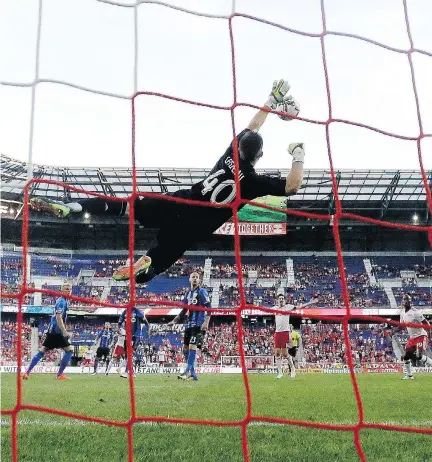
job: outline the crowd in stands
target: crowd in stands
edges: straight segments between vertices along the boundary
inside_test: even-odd
[[[96,307],[99,301],[106,301],[115,304],[123,304],[129,302],[129,287],[125,285],[117,285],[110,280],[109,291],[104,292],[105,283],[99,282],[97,278],[105,277],[110,278],[115,268],[126,263],[125,258],[96,256],[92,259],[90,255],[66,255],[46,256],[42,254],[31,254],[31,276],[46,276],[47,281],[42,285],[43,289],[59,290],[60,278],[73,281],[73,295],[90,299],[86,308]],[[293,257],[295,283],[285,289],[290,297],[290,303],[297,305],[308,302],[312,298],[317,298],[317,307],[344,308],[341,284],[336,257],[322,257],[313,255],[308,257]],[[250,257],[245,257],[241,272],[244,277],[254,276],[244,280],[246,302],[251,305],[271,306],[275,305],[275,296],[282,280],[287,278],[286,259],[263,256],[260,264]],[[181,258],[163,274],[148,284],[138,284],[136,288],[136,299],[146,299],[155,304],[160,301],[182,301],[184,293],[188,286],[188,276],[193,270],[203,272],[204,257]],[[429,289],[417,287],[420,280],[432,276],[432,266],[427,258],[421,264],[413,257],[388,258],[377,257],[375,262],[372,258],[372,273],[381,278],[400,277],[402,270],[415,272],[416,277],[405,277],[402,281],[403,290],[412,294],[415,304],[419,306],[428,306],[432,304]],[[389,306],[390,302],[379,281],[376,285],[372,285],[366,272],[361,258],[346,257],[345,262],[350,304],[355,308]],[[233,258],[214,257],[210,277],[226,279],[219,287],[219,303],[220,307],[239,306],[240,300],[236,278],[238,273]],[[7,299],[4,294],[19,294],[22,277],[22,256],[18,253],[11,253],[3,256],[1,264],[1,281],[2,303],[12,305],[18,303],[18,299]],[[94,270],[94,281],[82,278],[77,278],[81,269]],[[42,305],[54,306],[56,296],[41,294]],[[35,298],[33,294],[28,294],[25,300],[26,305],[34,303]],[[81,302],[71,301],[70,305],[74,307],[83,306]],[[400,290],[395,293],[398,303],[400,298]],[[57,281],[48,280],[49,277],[57,277]],[[264,287],[267,283],[273,284],[269,287]]]
[[[257,272],[257,277],[265,279],[278,279],[286,277],[287,272],[286,267],[287,266],[281,263],[275,262],[274,263],[258,264],[243,264],[241,273],[244,278],[248,277],[250,272]],[[226,264],[218,264],[211,267],[211,277],[223,279],[237,278],[239,273],[236,265]]]
[[[422,288],[415,286],[406,286],[401,288],[394,288],[393,290],[397,303],[401,303],[404,294],[409,294],[412,300],[412,304],[419,307],[432,305],[432,293],[431,289]]]
[[[342,325],[316,323],[318,324],[302,324],[299,331],[302,337],[303,362],[323,364],[346,363],[345,354],[346,350]],[[394,361],[391,338],[391,331],[384,326],[376,325],[350,325],[350,342],[354,362],[358,364],[388,362]],[[239,351],[237,322],[211,324],[204,341],[199,363],[212,364],[220,364],[223,357],[223,364],[235,366],[239,364]],[[183,325],[168,327],[164,324],[152,324],[152,334],[150,338],[143,332],[141,352],[143,363],[156,363],[159,350],[165,351],[164,362],[169,363],[183,361],[181,351]],[[245,323],[242,328],[244,354],[257,365],[269,365],[273,363],[273,342],[274,326],[270,325]],[[91,322],[72,322],[67,324],[68,331],[72,333],[72,344],[94,344],[98,331],[103,325],[99,319]],[[3,361],[17,361],[17,321],[1,321],[1,344]],[[22,332],[23,362],[31,360],[30,343],[30,326],[24,322]],[[59,351],[52,351],[44,358],[45,362],[56,361]],[[48,326],[48,317],[39,326],[39,335],[42,342],[42,335]]]

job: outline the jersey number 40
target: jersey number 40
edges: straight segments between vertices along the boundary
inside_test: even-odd
[[[220,169],[208,177],[203,181],[203,185],[202,194],[203,196],[212,191],[212,193],[209,200],[213,203],[225,204],[230,203],[234,200],[236,193],[236,187],[234,179],[229,179],[219,183],[219,177],[225,173],[225,169]],[[218,200],[218,195],[227,187],[231,188],[231,190],[227,197],[222,200]]]

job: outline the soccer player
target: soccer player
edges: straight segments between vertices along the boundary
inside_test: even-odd
[[[102,358],[104,363],[108,363],[109,361],[110,348],[114,338],[114,334],[111,328],[110,322],[105,322],[104,328],[99,331],[94,345],[98,345],[96,352],[96,357],[94,363],[94,370],[92,375],[96,375],[99,363]]]
[[[411,360],[418,360],[422,366],[432,367],[432,359],[424,354],[428,345],[428,335],[425,329],[421,327],[407,327],[409,339],[406,345],[404,354],[402,358],[404,362],[404,374],[402,379],[406,380],[413,379]],[[412,301],[410,295],[405,294],[403,298],[403,310],[400,315],[400,323],[415,323],[429,325],[429,322],[424,317],[422,313],[412,306]]]
[[[157,245],[149,250],[146,255],[138,259],[132,266],[132,274],[130,263],[117,269],[112,277],[117,280],[127,280],[133,276],[138,283],[146,282],[167,269],[179,259],[185,251],[197,242],[208,240],[219,227],[232,217],[233,212],[231,208],[208,207],[181,203],[163,198],[179,198],[211,204],[230,204],[237,198],[234,157],[237,145],[239,156],[239,176],[242,199],[251,200],[267,195],[280,196],[290,196],[295,194],[301,186],[303,178],[303,166],[305,153],[303,143],[293,143],[289,145],[288,152],[292,157],[292,168],[286,178],[278,178],[257,174],[254,167],[263,154],[263,139],[258,132],[271,111],[285,112],[298,115],[298,104],[288,93],[290,86],[285,80],[275,81],[268,99],[246,128],[233,141],[205,179],[195,184],[190,188],[162,194],[160,199],[141,196],[134,201],[135,219],[143,226],[149,228],[158,228]],[[129,215],[129,202],[119,201],[100,198],[91,198],[82,200],[78,203],[66,204],[36,197],[31,199],[30,204],[34,210],[47,211],[61,217],[67,216],[71,211],[117,217]],[[208,139],[208,146],[203,146],[204,151],[211,145],[212,140]]]
[[[140,342],[142,332],[143,324],[147,325],[148,331],[148,335],[149,337],[151,332],[150,325],[146,317],[142,311],[135,307],[131,311],[131,320],[130,318],[131,326],[132,342],[130,346],[128,344],[126,340],[125,345],[126,345],[125,352],[126,359],[128,354],[130,354],[130,349],[133,354],[137,348]],[[126,330],[127,309],[125,309],[122,313],[119,319],[118,324],[119,330],[122,326]],[[125,370],[120,376],[124,378],[128,378],[128,365],[127,360]]]
[[[84,368],[87,366],[89,368],[89,372],[90,374],[91,366],[91,361],[93,358],[93,351],[90,345],[88,345],[86,351],[84,352],[83,359],[81,365],[81,372],[84,373]]]
[[[141,367],[143,362],[144,354],[144,348],[141,342],[140,342],[136,349],[134,357],[134,370],[136,374]]]
[[[295,378],[296,374],[294,362],[294,360],[296,357],[299,345],[300,340],[300,336],[298,332],[294,330],[292,330],[289,335],[290,339],[288,350],[288,361],[290,369],[290,376],[291,378]]]
[[[67,298],[63,295],[70,295],[73,287],[69,284],[63,284],[60,291],[64,294],[57,299],[54,309],[54,313],[51,318],[44,342],[38,353],[33,357],[29,366],[25,373],[23,375],[23,379],[27,380],[32,370],[44,356],[46,351],[60,348],[64,350],[64,355],[61,361],[59,369],[57,373],[56,379],[61,380],[71,379],[63,373],[71,358],[73,349],[70,343],[69,336],[65,326],[67,317],[68,305]]]
[[[159,367],[159,369],[162,373],[165,362],[165,352],[162,346],[162,344],[159,348],[157,355],[158,357]]]
[[[291,371],[290,377],[295,377],[295,367],[292,358],[288,353],[288,348],[287,346],[290,342],[290,314],[275,314],[275,321],[276,327],[275,331],[274,342],[276,361],[278,372],[277,379],[281,379],[283,377],[282,364],[283,357],[287,360]],[[277,297],[277,305],[273,308],[282,311],[290,312],[297,309],[300,309],[317,302],[317,299],[312,299],[307,303],[296,307],[286,303],[286,299],[284,294],[280,293]]]
[[[189,306],[189,310],[184,309],[167,325],[172,325],[180,321],[188,310],[188,315],[184,335],[184,344],[183,351],[187,364],[185,372],[177,378],[184,380],[198,380],[194,367],[197,351],[197,349],[201,349],[205,333],[208,329],[210,318],[210,312],[203,311],[194,309],[195,306],[206,308],[210,308],[211,304],[207,290],[201,287],[201,278],[198,272],[192,272],[189,278],[190,284],[190,288],[185,295],[183,303]]]
[[[107,365],[105,374],[108,375],[113,362],[119,362],[119,366],[116,372],[120,372],[120,368],[122,363],[125,359],[125,349],[126,335],[126,331],[123,327],[119,327],[114,350],[111,358]]]

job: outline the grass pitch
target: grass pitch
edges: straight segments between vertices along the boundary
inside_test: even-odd
[[[328,423],[352,425],[358,423],[358,414],[350,379],[348,375],[302,374],[293,380],[286,377],[277,381],[275,375],[249,375],[254,416],[269,416]],[[36,462],[49,460],[62,461],[127,461],[127,430],[34,411],[23,411],[19,413],[18,438],[20,461]],[[217,420],[239,420],[245,417],[246,397],[242,377],[238,375],[201,375],[198,382],[179,382],[174,375],[139,375],[135,380],[136,408],[138,415]],[[194,425],[147,423],[137,423],[133,429],[135,461],[182,461],[229,462],[243,461],[240,427],[214,427]],[[58,382],[49,374],[33,374],[28,382],[23,382],[23,402],[113,420],[124,421],[130,418],[130,406],[128,381],[116,376],[71,375],[73,380]],[[264,422],[252,422],[247,429],[251,461],[359,461],[353,442],[353,432],[311,429],[293,425],[277,425]],[[415,381],[401,381],[399,374],[358,374],[358,379],[365,412],[365,421],[432,428],[432,375],[418,374]],[[432,435],[366,429],[361,431],[361,441],[368,461],[392,461],[396,460],[426,462],[432,461]],[[2,375],[2,409],[14,408],[16,399],[16,375]],[[10,418],[3,415],[1,429],[2,443],[0,460],[11,461],[11,433]]]

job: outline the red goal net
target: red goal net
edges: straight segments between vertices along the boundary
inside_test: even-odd
[[[356,214],[344,212],[339,195],[332,155],[332,141],[329,128],[335,122],[358,126],[391,137],[417,142],[418,158],[429,210],[432,215],[432,195],[423,163],[422,150],[422,139],[432,135],[424,133],[412,56],[417,53],[432,57],[432,53],[416,49],[412,38],[407,0],[403,0],[406,28],[410,45],[409,49],[397,49],[361,36],[327,30],[325,0],[321,0],[322,32],[316,35],[293,29],[255,17],[235,12],[225,18],[231,45],[232,73],[234,99],[229,107],[206,104],[159,93],[138,91],[135,71],[135,92],[131,98],[132,124],[132,174],[133,192],[127,199],[130,207],[129,224],[129,258],[133,263],[135,234],[134,217],[134,200],[140,196],[161,197],[157,194],[138,192],[135,159],[135,120],[136,100],[143,95],[148,95],[194,105],[230,112],[234,140],[237,132],[234,117],[234,110],[241,106],[260,109],[253,105],[237,101],[236,64],[236,52],[232,23],[239,17],[264,23],[283,30],[288,34],[298,34],[311,37],[320,42],[327,94],[328,110],[328,120],[298,119],[308,123],[317,124],[325,127],[328,154],[336,210],[333,219],[333,231],[343,296],[346,312],[342,319],[346,350],[346,356],[350,371],[353,392],[357,403],[358,419],[355,425],[332,424],[261,416],[254,413],[243,347],[242,326],[242,312],[252,308],[246,301],[242,272],[238,272],[238,284],[241,302],[235,309],[237,319],[240,360],[246,393],[247,411],[243,419],[232,421],[200,420],[139,415],[136,410],[134,380],[129,373],[130,409],[130,419],[126,421],[113,421],[24,403],[22,385],[19,372],[22,365],[22,335],[24,298],[30,293],[39,292],[54,295],[61,295],[53,291],[30,288],[27,271],[29,242],[29,189],[34,182],[55,184],[73,191],[83,192],[82,189],[59,182],[30,178],[25,188],[22,232],[23,282],[19,294],[1,296],[18,299],[18,370],[16,383],[17,391],[16,406],[12,409],[4,410],[2,414],[11,416],[12,449],[13,461],[20,459],[17,438],[19,413],[26,410],[38,411],[127,429],[128,438],[128,461],[134,461],[133,425],[139,422],[159,422],[175,424],[241,427],[244,460],[249,462],[248,425],[253,422],[265,422],[351,432],[358,455],[362,461],[366,460],[360,437],[361,429],[374,429],[432,434],[432,429],[373,423],[365,421],[361,395],[355,374],[348,332],[348,324],[351,318],[343,252],[339,230],[340,220],[347,219],[366,222],[379,226],[426,233],[432,246],[432,226],[424,226],[396,223],[364,217]],[[348,37],[405,55],[411,74],[418,121],[418,136],[409,137],[387,132],[364,124],[333,118],[331,84],[327,66],[325,37],[330,35]],[[238,156],[235,156],[237,197],[233,203],[216,206],[232,208],[235,226],[235,259],[237,267],[241,269],[242,261],[237,211],[240,205],[249,203],[276,211],[281,210],[241,199]],[[136,305],[135,280],[130,280],[130,298],[128,304],[120,305],[101,302],[101,306],[132,309]],[[286,213],[316,220],[330,221],[330,215],[304,212],[287,208]],[[36,80],[28,85],[5,82],[6,85],[30,86],[33,93],[32,110],[34,113],[34,95],[36,84],[51,81],[39,79],[38,58],[36,64]],[[150,2],[201,16],[209,16],[158,2]],[[139,4],[125,5],[104,1],[117,7],[133,8],[136,14]],[[84,303],[92,303],[91,299],[71,296],[70,299]],[[388,322],[385,318],[368,316],[366,320],[376,322]],[[340,317],[315,316],[315,318],[341,321]],[[38,51],[39,47],[42,10],[39,11]],[[182,304],[173,302],[160,302],[165,305],[178,307]],[[163,197],[163,200],[174,200],[187,203],[191,201]],[[106,197],[89,191],[83,191],[92,196]],[[264,311],[275,314],[275,310],[259,307]],[[127,336],[131,339],[131,327],[128,323]],[[129,369],[132,370],[132,359],[129,354]],[[135,45],[137,45],[137,33],[135,29]],[[138,301],[146,304],[145,298]],[[204,202],[202,206],[212,206]]]

